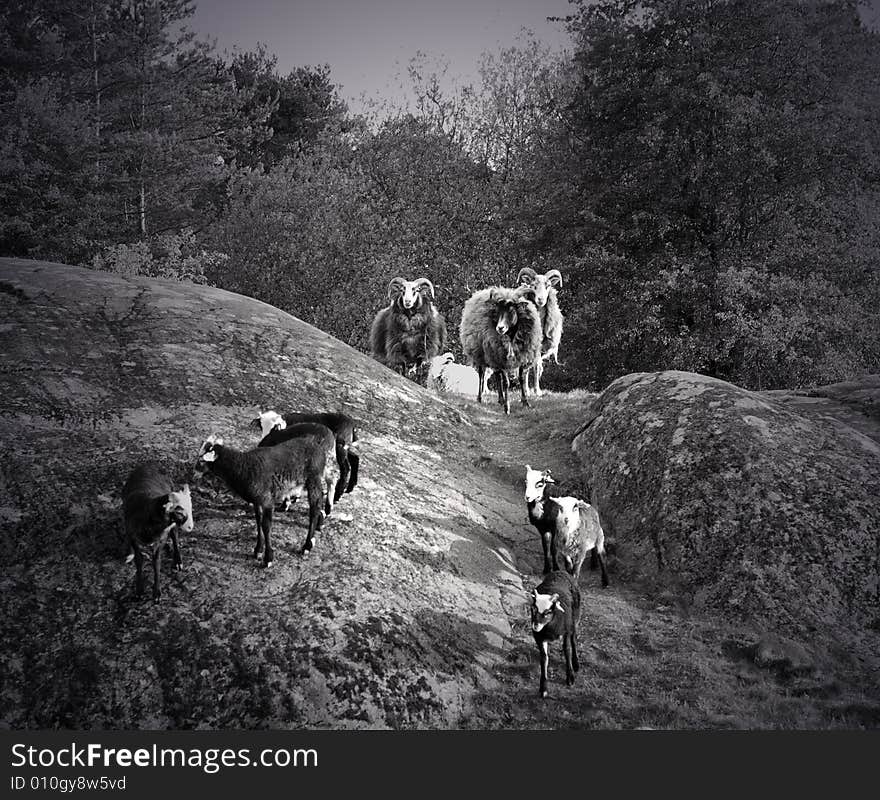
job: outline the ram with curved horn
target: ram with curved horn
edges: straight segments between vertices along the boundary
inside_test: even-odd
[[[389,305],[377,313],[372,324],[370,336],[372,355],[378,361],[404,375],[414,372],[417,380],[423,382],[427,364],[445,348],[447,334],[445,318],[434,305],[435,289],[432,282],[426,277],[420,277],[410,281],[398,276],[389,281],[387,290]]]
[[[558,304],[557,289],[562,289],[562,275],[558,269],[552,269],[543,274],[539,274],[531,267],[523,267],[517,277],[516,285],[527,285],[535,290],[535,304],[538,310],[542,331],[542,356],[529,371],[526,382],[529,383],[529,376],[533,376],[534,393],[539,396],[543,393],[539,383],[543,373],[543,362],[551,358],[558,365],[558,350],[562,335],[564,318]]]

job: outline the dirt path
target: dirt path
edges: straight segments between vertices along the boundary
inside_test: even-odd
[[[578,638],[581,668],[574,687],[565,687],[561,643],[551,648],[549,700],[537,698],[538,659],[529,627],[524,595],[509,594],[505,605],[511,629],[493,672],[498,687],[475,697],[472,715],[461,720],[466,728],[810,728],[877,726],[880,716],[875,684],[860,668],[826,670],[822,663],[809,675],[787,675],[757,667],[748,656],[749,635],[722,622],[691,614],[677,599],[648,581],[637,581],[617,565],[612,541],[609,548],[610,588],[601,589],[597,573],[585,570],[580,579],[583,602]],[[523,497],[525,464],[552,470],[563,492],[589,497],[569,445],[591,395],[577,392],[565,395],[548,394],[528,410],[515,405],[507,419],[495,403],[464,404],[483,449],[473,464],[493,478],[485,483],[503,494],[489,497],[478,486],[465,493],[471,503],[478,505],[492,532],[509,547],[526,591],[540,582],[542,561],[540,539],[527,520]]]

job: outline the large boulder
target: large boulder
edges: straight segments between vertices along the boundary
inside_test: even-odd
[[[523,591],[509,554],[492,534],[521,523],[522,510],[515,497],[486,508],[471,502],[459,487],[481,483],[489,496],[511,494],[471,467],[472,427],[460,411],[348,346],[267,304],[209,287],[121,276],[55,264],[0,258],[0,433],[4,454],[0,466],[0,726],[54,728],[450,727],[462,724],[474,693],[494,685],[492,671],[511,628],[503,605]],[[228,444],[250,449],[260,437],[249,422],[266,407],[278,410],[344,410],[361,420],[361,481],[337,506],[308,560],[297,555],[305,535],[304,501],[274,518],[275,567],[263,571],[251,557],[255,528],[251,511],[210,477],[194,487],[194,531],[181,537],[184,572],[172,573],[167,558],[161,603],[133,600],[134,567],[124,563],[120,493],[128,472],[141,460],[158,460],[181,481],[190,476],[201,442],[210,432],[222,433]]]
[[[673,371],[624,375],[594,399],[572,443],[606,527],[617,540],[621,564],[666,576],[698,608],[721,610],[731,618],[801,633],[877,626],[880,605],[880,444],[854,429],[831,419],[806,417],[766,397],[700,374]]]

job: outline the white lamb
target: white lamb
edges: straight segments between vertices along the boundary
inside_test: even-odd
[[[432,358],[426,386],[440,393],[452,393],[466,396],[473,399],[477,397],[479,386],[479,376],[476,370],[472,367],[454,362],[454,356],[450,351]],[[487,369],[486,380],[491,375],[492,369]]]

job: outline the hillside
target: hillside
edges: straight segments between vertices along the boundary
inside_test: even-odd
[[[594,573],[582,574],[585,608],[580,634],[584,666],[574,688],[560,684],[559,652],[551,655],[551,700],[537,700],[537,661],[525,616],[524,590],[539,580],[540,544],[522,505],[523,463],[552,468],[566,491],[589,494],[570,440],[594,406],[591,394],[549,395],[506,419],[496,405],[436,397],[309,325],[258,301],[207,287],[118,276],[43,262],[0,259],[0,439],[7,457],[0,465],[0,723],[8,727],[114,728],[779,727],[875,727],[880,723],[874,638],[853,650],[844,639],[824,649],[810,648],[804,669],[755,662],[761,631],[694,606],[626,563],[624,542],[610,540],[611,587],[603,592]],[[183,573],[164,569],[161,604],[133,599],[134,568],[124,563],[119,492],[129,470],[142,459],[159,459],[181,480],[189,477],[201,442],[212,431],[243,448],[257,443],[249,420],[265,409],[342,409],[361,420],[362,472],[358,488],[341,500],[308,560],[296,555],[305,533],[303,507],[275,516],[275,567],[263,571],[252,561],[253,525],[250,511],[211,477],[194,486],[195,531],[182,538]]]
[[[449,726],[467,712],[470,694],[491,680],[486,668],[508,634],[507,596],[522,590],[508,553],[493,532],[518,523],[522,515],[512,496],[480,475],[481,491],[509,498],[485,508],[467,455],[477,447],[472,426],[463,414],[345,345],[270,306],[219,290],[177,283],[133,279],[46,263],[2,260],[0,283],[3,314],[0,434],[7,456],[2,465],[2,689],[2,717],[10,726],[113,727]],[[249,510],[210,479],[195,489],[195,531],[182,542],[184,572],[168,576],[161,606],[133,602],[134,568],[124,564],[119,493],[130,468],[144,459],[160,459],[180,480],[187,478],[204,437],[216,431],[238,447],[256,446],[250,419],[266,409],[343,409],[362,421],[362,477],[359,487],[336,507],[354,521],[331,518],[308,561],[295,554],[306,533],[301,507],[275,522],[276,566],[264,572],[250,560],[254,527]]]

